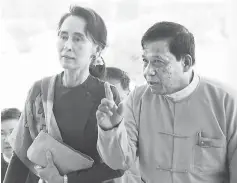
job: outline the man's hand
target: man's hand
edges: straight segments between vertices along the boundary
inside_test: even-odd
[[[101,100],[101,104],[100,104],[96,113],[97,122],[100,127],[105,130],[107,130],[111,129],[115,126],[121,121],[123,117],[121,116],[122,114],[122,105],[121,103],[118,107],[115,103],[113,99],[113,94],[110,87],[109,83],[105,82],[104,86],[105,88],[105,94],[106,98],[104,98]]]
[[[54,164],[52,155],[50,151],[47,151],[46,153],[47,163],[48,163],[46,167],[44,168],[38,167],[40,166],[35,166],[35,168],[40,178],[47,182],[48,183],[63,183],[63,176],[60,175],[58,170]]]

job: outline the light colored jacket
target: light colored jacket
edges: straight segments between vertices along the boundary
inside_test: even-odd
[[[132,92],[125,103],[124,119],[118,127],[108,131],[104,131],[99,127],[97,147],[102,158],[112,169],[129,169],[133,162],[137,154],[139,156],[141,177],[145,183],[192,183],[237,183],[237,102],[236,93],[231,93],[225,88],[203,78],[201,78],[196,87],[185,97],[181,97],[179,92],[175,97],[156,95],[145,85],[137,88]]]
[[[117,178],[111,181],[111,183],[141,183],[141,178],[139,168],[139,160],[137,159],[133,165],[126,171],[125,171],[123,176],[119,178]]]

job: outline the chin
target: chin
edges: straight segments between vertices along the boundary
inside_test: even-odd
[[[76,68],[71,65],[72,64],[63,63],[62,64],[62,68],[66,70],[72,70]]]
[[[165,95],[166,94],[162,87],[149,86],[150,89],[153,94],[161,95]]]
[[[12,154],[13,150],[11,149],[7,149],[9,150],[4,150],[3,154],[7,157],[10,158]]]

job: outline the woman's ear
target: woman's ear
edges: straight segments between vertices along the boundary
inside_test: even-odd
[[[93,50],[93,55],[97,56],[98,58],[100,56],[102,49],[101,50],[100,46],[96,45],[94,45]]]

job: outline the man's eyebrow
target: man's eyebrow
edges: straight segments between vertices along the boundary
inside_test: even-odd
[[[163,59],[164,58],[158,55],[152,55],[153,58]]]
[[[149,55],[153,58],[157,58],[162,59],[162,57],[158,55]],[[148,57],[144,54],[141,56],[144,58]]]
[[[154,58],[156,58],[163,61],[168,61],[170,59],[168,57],[164,56],[156,55],[151,56]]]

